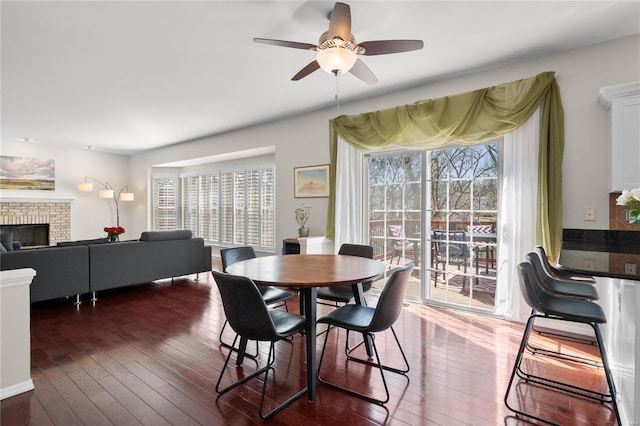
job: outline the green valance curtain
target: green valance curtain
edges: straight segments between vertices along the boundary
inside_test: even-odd
[[[562,238],[562,176],[561,172],[564,140],[564,120],[559,88],[553,72],[545,72],[534,77],[447,97],[422,101],[385,110],[350,116],[340,116],[330,121],[330,192],[326,234],[328,239],[335,236],[335,186],[338,136],[359,149],[372,150],[392,147],[434,149],[444,147],[452,143],[469,146],[491,140],[513,131],[525,123],[543,102],[543,108],[541,121],[537,204],[538,210],[536,231],[537,243],[543,246],[552,258],[556,258],[559,252]]]

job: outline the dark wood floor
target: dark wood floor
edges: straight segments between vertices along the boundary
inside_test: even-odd
[[[1,401],[1,425],[100,425],[105,424],[128,425],[215,425],[220,424],[249,425],[263,423],[256,413],[262,381],[254,380],[221,396],[214,389],[226,352],[218,343],[218,334],[224,318],[217,288],[210,274],[199,282],[183,278],[172,283],[153,283],[102,293],[95,307],[85,301],[77,311],[69,300],[33,305],[31,319],[32,341],[32,376],[36,390]],[[319,385],[316,402],[310,403],[303,396],[267,423],[287,425],[494,425],[523,425],[529,423],[514,417],[504,404],[503,398],[523,326],[493,318],[408,303],[395,327],[409,359],[411,370],[407,378],[390,372],[387,376],[392,395],[386,406],[372,404]],[[527,408],[564,425],[614,425],[613,415],[609,407],[519,382],[512,393],[513,405]],[[267,403],[272,404],[305,383],[304,342],[300,335],[291,342],[278,342],[274,387],[270,377]],[[360,365],[347,365],[333,338],[344,333],[333,333],[328,350],[327,362],[336,380],[349,380],[351,384],[379,395],[382,388],[379,375]],[[561,362],[527,357],[527,366],[539,371],[552,371],[555,377],[603,388],[603,373],[588,367],[565,366]],[[391,335],[382,334],[375,338],[385,360],[392,364],[398,361]],[[562,342],[563,349],[591,354],[593,348]],[[268,345],[261,344],[259,361],[264,362]],[[297,311],[297,299],[290,304],[292,311]],[[256,365],[248,361],[246,371]],[[369,304],[375,304],[375,297],[369,297]],[[320,313],[332,308],[321,306]],[[324,337],[319,337],[319,350]]]

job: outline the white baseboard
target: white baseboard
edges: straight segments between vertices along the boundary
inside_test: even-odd
[[[4,399],[26,392],[34,389],[33,381],[30,378],[29,380],[13,385],[0,389],[0,400]]]

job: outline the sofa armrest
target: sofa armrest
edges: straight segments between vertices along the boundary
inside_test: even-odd
[[[37,272],[30,287],[31,302],[36,302],[87,293],[89,292],[89,251],[86,245],[75,247],[52,247],[28,249],[3,253],[0,257],[0,269],[5,270],[25,268],[32,268]]]

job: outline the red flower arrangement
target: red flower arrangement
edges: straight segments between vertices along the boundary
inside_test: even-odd
[[[103,231],[107,233],[107,238],[111,241],[115,241],[119,236],[121,234],[125,233],[125,229],[123,227],[117,226],[119,227],[105,227]]]

